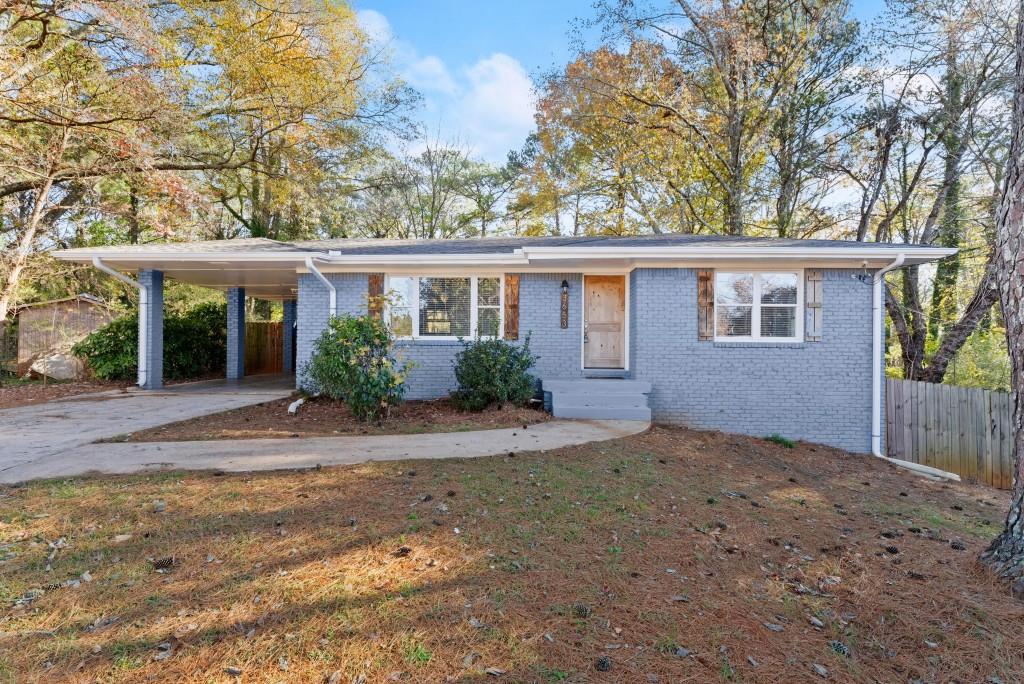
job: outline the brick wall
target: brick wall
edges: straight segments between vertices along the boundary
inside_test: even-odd
[[[655,420],[760,436],[776,432],[790,438],[823,443],[858,452],[870,452],[871,423],[871,284],[857,279],[858,270],[826,270],[824,276],[824,326],[822,342],[787,344],[702,342],[697,340],[696,273],[693,269],[636,269],[631,275],[631,365],[633,377],[652,381],[651,404]]]
[[[298,294],[296,310],[297,324],[296,355],[296,382],[298,387],[302,386],[304,368],[311,356],[313,345],[326,326],[329,314],[329,291],[314,274],[300,274],[298,280]],[[339,315],[364,315],[367,311],[368,274],[327,274],[328,278],[337,291],[337,311]]]
[[[790,438],[819,442],[858,452],[870,451],[871,401],[871,285],[858,279],[859,270],[832,269],[824,272],[824,326],[822,342],[788,344],[698,342],[696,327],[696,272],[691,269],[644,269],[630,273],[630,377],[652,381],[651,404],[656,421],[763,436],[775,432]],[[582,275],[523,273],[520,284],[520,338],[531,332],[531,347],[538,360],[533,372],[539,377],[581,377]],[[457,341],[400,341],[395,355],[415,363],[407,381],[407,398],[418,399],[445,396],[455,388],[453,361],[461,347]],[[301,370],[327,320],[328,297],[326,288],[311,274],[299,278],[297,367]],[[367,274],[329,275],[337,290],[339,313],[366,313]],[[570,289],[569,326],[560,328],[560,284],[567,279]]]
[[[537,378],[552,377],[578,377],[582,375],[581,365],[582,343],[582,276],[578,273],[522,273],[520,281],[520,341],[524,340],[527,333],[531,333],[530,346],[538,361],[532,371]],[[561,284],[564,279],[569,283],[569,307],[568,328],[560,328]]]
[[[429,399],[447,396],[457,388],[454,373],[454,357],[463,347],[458,341],[448,340],[404,340],[397,342],[395,356],[401,362],[412,362],[413,366],[408,373],[406,381],[406,399]]]

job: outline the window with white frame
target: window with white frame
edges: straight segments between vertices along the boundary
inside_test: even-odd
[[[715,271],[715,339],[735,340],[795,341],[799,339],[802,325],[799,310],[802,301],[801,274],[795,271],[749,272],[735,272]]]
[[[388,321],[395,337],[438,339],[450,339],[474,337],[499,337],[502,332],[502,285],[500,277],[467,277],[389,276],[386,288],[388,295]]]

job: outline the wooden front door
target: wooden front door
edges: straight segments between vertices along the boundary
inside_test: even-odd
[[[591,368],[623,369],[625,364],[625,276],[584,276],[584,367]]]

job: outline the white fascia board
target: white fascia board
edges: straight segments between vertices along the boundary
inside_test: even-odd
[[[953,248],[917,247],[902,248],[891,246],[880,248],[813,247],[733,246],[726,247],[702,246],[668,246],[659,248],[639,247],[523,247],[524,255],[531,261],[573,259],[631,259],[636,261],[686,259],[731,260],[745,259],[800,260],[814,259],[848,261],[884,260],[888,263],[899,253],[905,254],[908,259],[927,261],[935,260],[956,254],[958,250]]]
[[[322,256],[317,259],[321,264],[347,264],[430,265],[528,265],[528,260],[522,255],[520,249],[512,253],[454,254],[386,254],[330,255],[326,257]]]

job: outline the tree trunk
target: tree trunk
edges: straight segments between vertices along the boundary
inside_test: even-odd
[[[130,213],[129,218],[129,243],[134,245],[140,243],[141,229],[141,224],[139,212],[140,208],[140,201],[136,187],[136,183],[135,179],[129,179],[128,187],[129,189],[129,209]]]
[[[744,141],[744,128],[740,102],[735,86],[727,90],[729,101],[727,116],[727,151],[728,167],[723,173],[728,185],[724,189],[724,227],[727,234],[734,235],[742,235],[744,231],[744,157],[743,153]],[[730,59],[729,78],[734,85],[736,82],[736,74],[739,70],[734,63],[736,56],[730,46]]]
[[[958,321],[945,330],[939,346],[928,361],[928,365],[922,372],[919,379],[927,382],[942,383],[949,364],[979,325],[983,318],[987,316],[993,305],[999,298],[996,267],[994,262],[990,257],[985,273],[964,313]]]
[[[1014,594],[1024,598],[1024,0],[1019,0],[1015,43],[1016,49],[1016,65],[1010,151],[996,225],[996,266],[998,270],[1000,294],[1011,364],[1011,388],[1014,399],[1013,423],[1014,435],[1014,473],[1010,507],[1003,531],[981,555],[981,560],[1002,577],[1010,581]]]
[[[963,139],[960,121],[963,115],[962,79],[960,75],[955,40],[950,36],[946,60],[946,101],[945,105],[946,131],[943,141],[944,153],[944,185],[946,189],[943,199],[942,217],[938,237],[939,246],[959,248],[963,238],[961,200],[961,183],[960,162],[963,152]],[[956,254],[940,261],[936,269],[929,323],[929,333],[936,338],[945,327],[952,322],[956,314],[955,292],[960,270],[960,255]]]
[[[52,186],[53,180],[52,176],[48,176],[36,193],[30,214],[23,230],[0,297],[0,321],[6,320],[19,287],[21,276],[24,270],[36,239],[44,208]]]

